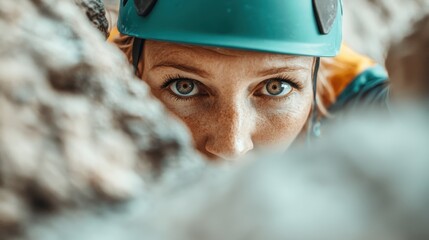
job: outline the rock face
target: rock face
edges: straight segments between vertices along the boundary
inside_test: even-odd
[[[78,207],[84,204],[123,201],[144,191],[149,183],[172,165],[177,168],[199,162],[199,157],[193,150],[191,139],[185,127],[170,117],[159,102],[150,96],[149,89],[145,84],[133,78],[132,70],[122,53],[114,47],[104,42],[104,38],[88,21],[72,0],[1,0],[0,5],[0,30],[2,34],[0,41],[0,239],[5,239],[8,234],[20,232],[30,219],[37,222],[37,217],[47,213],[55,213],[69,207]],[[106,27],[102,15],[103,11],[95,1],[78,1],[87,10],[96,7],[95,15],[86,13],[104,32]]]
[[[393,92],[400,96],[394,96],[400,98],[417,98],[421,99],[428,98],[429,94],[429,15],[413,26],[413,32],[402,40],[394,43],[389,51],[386,63],[386,65],[391,77]]]
[[[139,199],[121,212],[109,210],[102,212],[70,212],[36,223],[30,227],[29,232],[35,239],[56,239],[58,235],[63,240],[89,240],[101,238],[105,240],[141,239],[150,240],[239,240],[282,239],[321,240],[368,239],[379,240],[429,240],[429,191],[427,170],[429,166],[427,142],[429,141],[428,112],[407,109],[399,111],[396,120],[363,113],[352,118],[343,125],[335,126],[336,131],[324,141],[316,143],[312,148],[296,149],[284,155],[263,154],[257,155],[233,169],[208,169],[199,176],[181,179],[174,184],[159,186],[162,190],[151,196],[149,208],[144,208],[145,202]]]
[[[200,180],[198,185],[190,186],[188,190],[180,193],[171,198],[160,198],[156,209],[146,215],[146,221],[139,220],[152,228],[159,238],[144,239],[205,240],[227,239],[232,240],[246,239],[250,240],[269,239],[332,240],[354,239],[401,240],[420,240],[429,239],[429,208],[428,162],[429,152],[427,145],[429,139],[428,112],[401,109],[393,121],[387,117],[364,113],[354,116],[346,124],[334,126],[336,130],[323,141],[312,145],[311,149],[296,149],[288,152],[286,156],[266,154],[254,157],[254,161],[231,173],[218,172],[222,177],[211,177]],[[175,228],[174,233],[162,230]],[[192,211],[187,207],[192,202]]]
[[[77,5],[84,11],[88,19],[92,22],[94,26],[100,30],[105,36],[107,38],[109,35],[109,24],[108,20],[106,16],[106,9],[103,1],[99,0],[74,0]]]
[[[356,50],[373,58],[380,64],[384,64],[387,53],[391,43],[399,40],[409,33],[414,23],[422,18],[424,15],[429,13],[429,1],[425,0],[344,0],[344,41]]]

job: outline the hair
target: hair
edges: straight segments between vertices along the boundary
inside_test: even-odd
[[[326,68],[328,64],[324,58],[322,58],[320,68],[318,73],[317,86],[317,91],[316,96],[317,106],[318,118],[323,118],[332,117],[329,113],[328,108],[330,106],[335,102],[336,98],[335,93],[332,86],[328,80],[328,76]],[[132,49],[133,45],[134,37],[129,36],[127,35],[121,34],[117,37],[113,41],[118,47],[125,55],[130,63],[132,63]],[[136,74],[140,79],[142,74],[138,69]]]

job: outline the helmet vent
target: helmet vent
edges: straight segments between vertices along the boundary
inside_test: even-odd
[[[151,12],[157,1],[158,0],[134,0],[135,5],[138,15],[145,17],[149,15],[150,11]]]
[[[318,26],[320,33],[326,35],[327,33],[328,35],[331,30],[337,16],[338,11],[338,0],[313,0],[314,9]]]

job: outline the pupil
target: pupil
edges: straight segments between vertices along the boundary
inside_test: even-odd
[[[176,88],[179,93],[183,94],[187,94],[191,93],[194,88],[194,84],[189,80],[181,80],[177,82]]]
[[[283,91],[284,87],[283,88],[282,83],[277,80],[274,80],[269,82],[267,88],[268,92],[272,95],[278,95]]]

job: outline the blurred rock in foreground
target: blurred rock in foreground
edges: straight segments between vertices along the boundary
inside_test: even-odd
[[[109,36],[109,24],[108,19],[106,15],[106,10],[104,2],[101,0],[74,0],[77,5],[81,8],[86,15],[88,19],[92,22],[94,26],[98,29],[104,34],[106,38]]]
[[[201,239],[210,240],[224,239],[229,240],[293,239],[306,240],[355,240],[361,239],[384,240],[422,240],[429,239],[429,173],[429,149],[426,145],[429,141],[429,112],[417,108],[412,110],[400,110],[394,120],[376,114],[372,117],[365,114],[357,115],[341,126],[336,125],[334,133],[315,145],[310,149],[297,149],[282,156],[266,154],[254,157],[254,161],[231,173],[207,178],[172,198],[161,198],[156,206],[145,218],[142,222],[149,226],[144,233],[154,233],[154,237],[144,239],[195,240]],[[164,229],[174,229],[173,233]]]
[[[426,145],[429,141],[429,111],[417,108],[398,111],[395,119],[377,115],[360,114],[341,125],[334,126],[336,131],[321,142],[316,142],[311,149],[294,149],[285,156],[268,153],[256,155],[232,169],[209,169],[192,178],[178,179],[176,183],[159,186],[157,193],[148,198],[138,199],[120,210],[114,209],[94,210],[67,212],[31,225],[29,232],[36,239],[89,240],[101,238],[105,240],[143,239],[148,240],[260,240],[264,239],[277,240],[289,239],[308,240],[429,240],[429,183],[429,160],[429,149]]]
[[[104,38],[90,23],[72,0],[1,0],[0,5],[0,78],[0,239],[5,239],[8,234],[21,232],[25,225],[47,214],[56,214],[67,208],[123,201],[144,192],[152,180],[170,167],[177,168],[199,162],[199,156],[194,152],[189,134],[183,125],[170,118],[161,103],[151,97],[147,85],[133,78],[132,69],[120,51],[104,42]]]

